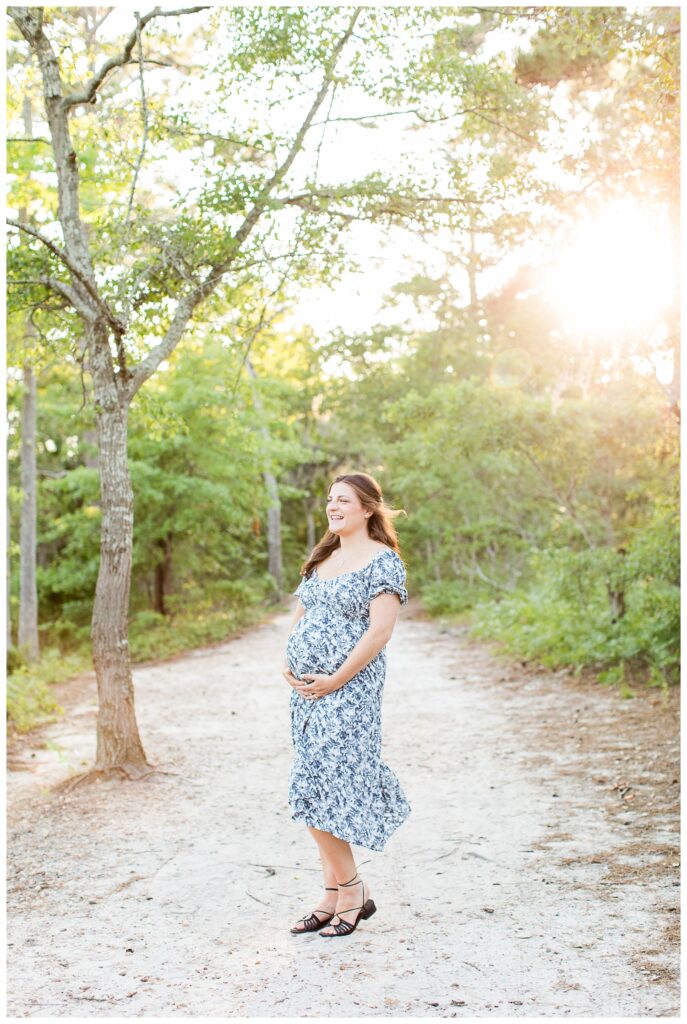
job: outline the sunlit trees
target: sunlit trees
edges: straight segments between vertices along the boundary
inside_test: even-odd
[[[629,200],[645,211],[648,223],[664,220],[668,230],[663,233],[673,261],[677,264],[679,246],[680,102],[680,7],[613,7],[549,8],[542,11],[529,48],[520,53],[515,65],[516,80],[542,92],[557,92],[560,119],[583,126],[575,145],[560,150],[560,169],[566,174],[565,186],[552,190],[551,200],[568,222],[583,219],[585,211],[604,210],[616,199]],[[680,374],[679,299],[676,275],[673,299],[650,324],[626,331],[619,359],[640,358],[647,369],[655,368],[655,356],[669,357],[673,371],[668,383],[658,371],[654,378],[674,415],[680,417]],[[614,362],[611,343],[605,359]],[[632,246],[632,239],[626,236],[623,245]],[[614,293],[608,302],[618,301]]]

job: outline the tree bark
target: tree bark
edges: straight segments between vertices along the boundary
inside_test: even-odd
[[[21,438],[21,478],[22,500],[20,520],[20,597],[18,639],[19,646],[25,648],[28,662],[39,660],[38,607],[36,571],[37,533],[36,527],[37,487],[36,460],[36,422],[37,416],[36,381],[31,364],[26,362],[23,368],[23,392]],[[25,135],[30,139],[33,135],[33,122],[30,96],[26,95],[23,102],[23,118]],[[27,317],[25,331],[29,349],[36,340],[37,331],[31,319]],[[21,219],[27,221],[27,210],[22,208]]]
[[[473,316],[477,317],[479,310],[479,303],[477,285],[477,277],[479,261],[476,245],[476,240],[475,219],[474,210],[470,209],[469,248],[466,265],[469,288],[469,309]]]
[[[20,524],[20,599],[18,637],[19,646],[25,648],[28,662],[39,659],[38,610],[36,575],[36,380],[31,365],[27,363],[23,369],[23,386],[21,457],[21,482],[22,498]]]
[[[625,582],[620,571],[618,574],[614,574],[612,579],[606,583],[606,588],[610,604],[611,618],[612,624],[616,623],[625,616],[626,612],[625,589]],[[627,555],[627,550],[623,545],[616,547],[616,552],[620,557],[621,563]]]
[[[306,522],[306,550],[309,552],[313,550],[316,542],[315,526],[314,507],[313,501],[310,497],[305,500]]]
[[[269,501],[268,512],[268,528],[267,532],[268,544],[268,571],[275,581],[277,590],[275,596],[277,600],[281,599],[283,591],[283,574],[282,557],[281,502],[279,496],[277,479],[267,470],[263,473]]]
[[[12,619],[11,614],[11,535],[10,524],[11,520],[10,497],[10,487],[9,458],[6,458],[6,574],[6,617],[7,639],[7,653],[11,650],[13,646]]]
[[[98,438],[102,517],[100,559],[93,612],[91,633],[99,699],[97,731],[96,769],[122,768],[131,777],[142,774],[144,768],[149,768],[140,738],[136,719],[128,640],[128,621],[133,535],[133,495],[129,472],[127,446],[128,404],[114,372],[107,326],[101,320],[93,325],[89,334],[89,356],[93,381]]]
[[[276,585],[275,599],[279,602],[283,593],[282,538],[281,521],[281,504],[277,479],[266,465],[262,473],[268,496],[268,527],[267,531],[268,549],[268,570]],[[269,431],[264,421],[264,408],[257,389],[253,383],[252,390],[252,397],[254,408],[260,419],[260,431],[266,444],[270,442]],[[258,378],[250,359],[246,358],[245,363],[253,382]]]
[[[155,567],[153,609],[160,614],[166,615],[165,598],[170,589],[172,558],[172,536],[171,532],[163,539],[157,542],[162,551],[162,559]]]

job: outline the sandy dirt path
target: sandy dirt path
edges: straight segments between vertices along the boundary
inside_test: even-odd
[[[389,648],[383,720],[383,756],[399,776],[413,811],[381,854],[354,847],[361,873],[370,885],[379,911],[350,937],[291,936],[290,925],[316,905],[321,886],[315,848],[303,825],[292,822],[285,794],[291,759],[287,687],[279,672],[291,613],[280,613],[228,643],[135,671],[138,719],[148,757],[175,773],[132,784],[116,781],[78,787],[69,796],[51,797],[46,786],[93,760],[96,685],[86,678],[62,689],[66,718],[9,745],[8,812],[8,1012],[9,1016],[438,1017],[678,1016],[678,698],[673,694],[665,705],[654,691],[630,701],[593,683],[529,669],[497,656],[489,645],[468,641],[465,628],[427,620],[412,601],[402,612]]]

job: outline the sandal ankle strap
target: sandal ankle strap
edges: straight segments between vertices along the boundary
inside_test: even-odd
[[[358,879],[358,883],[354,882],[358,875],[358,874],[357,870],[356,873],[350,881],[346,883],[342,883],[341,882],[340,887],[350,886],[350,885],[354,884],[358,884],[362,882],[362,879]]]

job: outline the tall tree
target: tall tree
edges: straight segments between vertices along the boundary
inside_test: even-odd
[[[281,534],[281,503],[278,482],[269,466],[265,464],[262,472],[269,501],[268,508],[267,540],[268,546],[268,569],[276,585],[275,600],[282,598],[283,584],[282,547]],[[265,441],[269,441],[269,431],[263,419],[263,408],[258,389],[255,385],[252,390],[253,404],[260,420],[260,432]],[[253,382],[257,382],[257,374],[251,360],[246,358],[246,366]]]
[[[18,639],[19,647],[25,649],[28,661],[36,661],[39,656],[38,619],[38,604],[36,579],[36,379],[30,362],[25,362],[23,370],[23,393],[21,427],[21,486],[22,494],[20,528],[20,597]]]
[[[21,427],[21,478],[22,500],[20,522],[20,581],[18,643],[26,652],[27,660],[31,662],[37,660],[40,653],[38,627],[38,602],[36,576],[36,385],[34,370],[31,361],[26,359],[23,369],[23,393]],[[31,97],[25,94],[23,105],[23,124],[25,136],[30,139],[33,135]],[[37,332],[30,315],[26,319],[25,333],[28,350],[35,345]],[[27,209],[22,209],[20,219],[25,223],[28,219]]]

